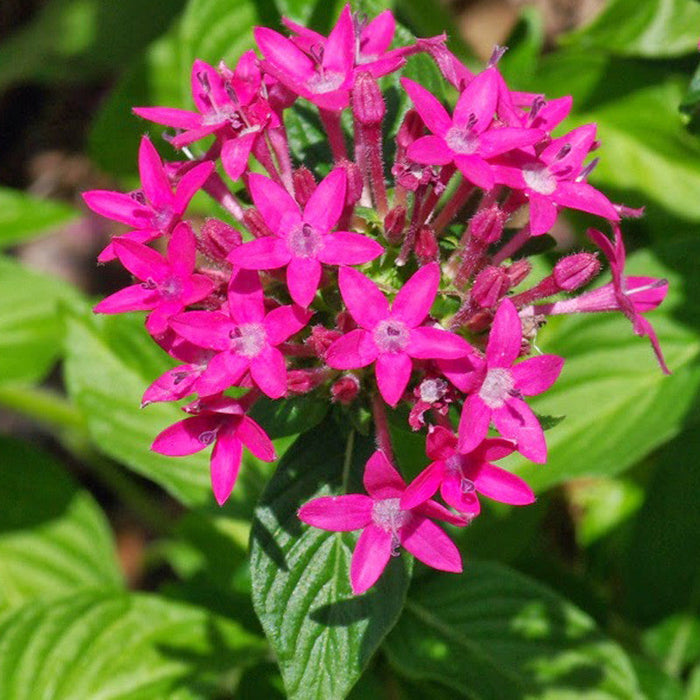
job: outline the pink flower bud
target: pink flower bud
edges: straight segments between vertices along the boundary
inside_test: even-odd
[[[287,373],[287,389],[289,393],[296,394],[304,394],[310,392],[322,383],[324,376],[317,370],[308,370],[301,369],[297,370],[289,370]]]
[[[383,98],[377,82],[369,72],[363,71],[356,76],[352,91],[352,99],[353,113],[355,118],[360,124],[370,127],[375,127],[380,125],[384,117],[386,110]]]
[[[242,244],[242,239],[240,231],[217,219],[209,218],[204,223],[201,228],[200,235],[200,242],[203,252],[212,259],[219,261],[223,261],[233,249]]]
[[[338,164],[345,169],[347,176],[347,186],[345,204],[347,206],[354,206],[359,200],[362,195],[364,185],[361,170],[354,162],[343,160]]]
[[[532,270],[532,265],[527,259],[521,259],[516,261],[508,267],[506,271],[511,287],[514,287],[518,285],[527,278]]]
[[[498,302],[507,292],[511,285],[507,272],[501,267],[490,266],[483,269],[477,276],[471,291],[471,297],[481,308],[490,308],[495,306]]]
[[[424,126],[423,122],[418,114],[415,110],[410,109],[406,114],[399,128],[396,139],[399,146],[405,150],[408,146],[424,134]]]
[[[360,387],[360,383],[357,377],[352,374],[346,374],[338,379],[331,387],[332,401],[344,404],[349,404],[353,402],[359,393]]]
[[[304,207],[316,188],[317,184],[311,171],[302,166],[293,173],[293,182],[296,201],[298,202],[301,207]]]
[[[489,244],[493,243],[499,240],[502,234],[506,219],[506,214],[496,205],[491,206],[480,210],[470,219],[468,226],[468,231],[470,236],[484,243]]]
[[[418,233],[415,244],[414,251],[420,263],[425,264],[438,258],[439,250],[435,233],[430,226],[422,226]]]
[[[384,227],[385,237],[390,244],[395,245],[399,243],[402,239],[406,220],[406,208],[400,205],[391,209],[387,214],[384,220]]]
[[[265,236],[273,235],[273,233],[266,224],[262,216],[257,209],[249,208],[244,212],[243,221],[248,229],[255,238],[261,238]]]
[[[317,356],[323,358],[330,345],[343,334],[338,331],[330,330],[320,325],[314,325],[311,329],[311,334],[305,342],[314,352]]]
[[[585,285],[589,282],[599,273],[601,265],[595,254],[584,252],[568,256],[559,260],[555,266],[553,272],[553,277],[559,289],[566,291],[573,291]]]

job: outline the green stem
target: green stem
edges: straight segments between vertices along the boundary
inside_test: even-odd
[[[87,435],[87,427],[82,413],[62,396],[56,392],[38,387],[18,385],[5,385],[0,387],[0,405],[26,416],[50,428],[80,432]]]

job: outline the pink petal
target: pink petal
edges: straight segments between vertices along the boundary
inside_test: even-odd
[[[392,546],[392,537],[390,533],[383,530],[374,525],[369,525],[364,530],[359,538],[351,559],[350,575],[352,590],[355,595],[360,595],[373,586],[381,575],[391,556]]]
[[[375,373],[378,387],[381,395],[390,406],[395,407],[400,400],[409,382],[412,369],[412,361],[406,353],[400,352],[396,353],[383,353],[378,355],[375,366]]]
[[[182,297],[185,306],[191,304],[204,300],[213,291],[215,286],[212,280],[204,275],[194,274],[189,279],[190,287],[190,291]]]
[[[433,499],[419,505],[413,510],[417,515],[424,516],[429,518],[443,521],[458,526],[463,526],[468,524],[469,520],[462,515],[456,515]],[[443,483],[441,490],[446,482],[443,479]],[[478,498],[476,502],[478,506]]]
[[[350,314],[359,325],[368,330],[373,330],[378,323],[389,316],[389,304],[384,296],[370,279],[353,268],[341,267],[339,271],[338,281],[342,297]]]
[[[277,456],[273,445],[268,435],[258,423],[247,416],[243,416],[236,429],[236,436],[255,457],[266,462],[271,462],[276,460]]]
[[[215,439],[221,419],[210,416],[195,416],[171,425],[159,434],[152,444],[151,449],[158,453],[170,456],[183,456],[192,454],[206,448]]]
[[[540,158],[546,163],[551,165],[554,172],[569,173],[574,177],[580,171],[581,165],[593,146],[596,136],[596,124],[586,124],[571,131],[565,135],[552,141],[540,154]],[[559,157],[565,147],[569,151],[563,157]]]
[[[171,142],[173,147],[179,149],[214,133],[228,123],[223,116],[221,121],[213,124],[208,124],[197,129],[192,129],[181,133],[174,137]]]
[[[144,193],[148,201],[152,203],[156,208],[166,208],[172,205],[174,197],[160,157],[149,138],[145,136],[141,139],[138,158],[140,178]]]
[[[336,225],[344,207],[347,183],[347,175],[344,168],[335,168],[328,176],[321,181],[312,194],[304,208],[303,219],[312,226],[321,234],[327,233]]]
[[[512,438],[517,441],[517,449],[522,455],[531,460],[538,463],[546,462],[547,449],[543,431],[535,415],[523,400],[511,397],[504,406],[493,410],[493,423],[503,436]]]
[[[165,279],[170,273],[170,268],[165,259],[153,249],[129,239],[119,237],[112,240],[113,248],[116,255],[129,272],[139,279],[144,280],[152,279],[159,282]]]
[[[324,48],[322,63],[323,69],[342,74],[347,74],[353,67],[355,51],[355,30],[350,6],[346,5],[343,9],[337,22],[329,35]]]
[[[228,289],[229,312],[237,324],[248,323],[261,323],[265,316],[262,286],[257,271],[240,269],[231,278]]]
[[[669,286],[667,281],[657,278],[634,276],[625,277],[626,294],[632,300],[635,311],[639,313],[643,313],[656,309],[665,298],[667,294]]]
[[[493,188],[495,183],[495,179],[494,174],[491,168],[484,159],[477,155],[457,155],[454,159],[455,163],[465,178],[482,189],[489,190]]]
[[[278,307],[269,312],[265,318],[264,323],[266,329],[269,342],[273,346],[278,345],[286,340],[295,334],[307,324],[313,314],[297,306],[288,306]]]
[[[174,208],[175,212],[180,215],[185,211],[195,193],[201,188],[208,179],[214,170],[214,162],[208,161],[199,164],[183,175],[176,188]]]
[[[415,515],[409,523],[400,530],[399,535],[402,546],[423,563],[433,568],[444,571],[458,573],[462,571],[462,565],[461,556],[458,549],[445,532],[429,520]]]
[[[174,108],[160,107],[135,107],[131,110],[137,115],[152,122],[181,129],[193,129],[199,126],[201,122],[201,115],[196,112]]]
[[[444,136],[447,131],[452,127],[452,120],[448,113],[439,101],[427,90],[417,83],[407,78],[401,78],[401,84],[407,92],[422,120],[430,131],[439,136]]]
[[[544,196],[533,192],[529,192],[530,210],[530,233],[534,236],[540,235],[548,232],[552,227],[556,220],[558,212],[556,205],[550,196]]]
[[[259,132],[248,132],[248,133],[229,139],[224,143],[221,153],[221,158],[224,169],[228,176],[234,181],[238,180],[246,170],[248,163],[249,156],[256,138],[259,136]]]
[[[268,346],[261,351],[257,356],[251,359],[250,364],[251,375],[257,386],[268,396],[273,399],[278,399],[285,395],[287,390],[287,375],[284,357],[278,349]]]
[[[527,186],[523,178],[521,169],[517,167],[496,163],[491,163],[490,167],[495,179],[496,183],[506,185],[516,190],[524,190]]]
[[[600,216],[613,221],[619,221],[619,215],[607,197],[587,183],[579,182],[559,182],[557,189],[552,196],[555,202],[563,206],[576,209]]]
[[[127,194],[102,190],[91,190],[82,194],[84,201],[90,209],[104,217],[121,222],[138,229],[146,228],[150,223],[151,211],[139,203]]]
[[[145,325],[148,332],[153,336],[158,336],[164,334],[168,329],[170,318],[182,310],[184,306],[179,300],[163,301],[161,300],[152,312],[147,317]]]
[[[164,401],[175,401],[193,393],[193,386],[200,375],[201,371],[197,365],[190,364],[179,366],[167,371],[152,383],[146,390],[142,398],[142,406],[152,403]]]
[[[513,505],[525,505],[533,503],[535,499],[534,493],[524,480],[505,470],[490,464],[481,464],[475,476],[471,477],[478,492],[491,499]]]
[[[191,275],[194,269],[196,261],[196,240],[193,231],[187,223],[181,222],[174,229],[167,246],[167,258],[174,272],[182,277]]]
[[[450,430],[441,426],[436,426],[430,430],[426,440],[426,455],[433,461],[449,459],[457,449],[457,436]]]
[[[361,54],[372,56],[376,56],[382,54],[388,49],[391,44],[395,30],[395,20],[391,10],[385,10],[378,15],[365,26],[360,35],[360,50]]]
[[[454,158],[455,154],[447,145],[441,136],[431,135],[427,135],[419,138],[408,146],[407,153],[408,158],[416,163],[427,164],[444,165],[452,162]]]
[[[362,234],[349,232],[333,232],[323,236],[323,246],[317,257],[320,262],[333,265],[357,265],[366,263],[380,256],[384,251],[383,246],[375,240]]]
[[[322,271],[321,265],[316,259],[310,258],[293,257],[288,264],[286,274],[288,288],[293,301],[303,307],[308,307],[313,300],[319,285]]]
[[[306,524],[325,530],[343,532],[364,528],[371,524],[373,501],[370,497],[362,494],[349,494],[338,496],[317,498],[302,505],[298,512],[299,519]]]
[[[455,334],[439,328],[426,326],[412,329],[409,342],[405,349],[406,353],[412,357],[422,359],[457,359],[463,357],[471,348],[466,340]]]
[[[210,396],[224,391],[237,383],[248,369],[250,364],[250,360],[230,352],[223,352],[214,356],[210,361],[195,386],[197,392],[202,396]]]
[[[376,500],[380,500],[400,497],[406,488],[405,482],[396,470],[390,463],[385,454],[380,450],[376,450],[369,459],[366,464],[363,479],[363,483],[369,495]]]
[[[486,438],[475,451],[470,454],[470,459],[475,459],[484,462],[490,462],[499,460],[511,454],[516,448],[514,441],[502,438]]]
[[[268,60],[298,79],[305,80],[314,73],[314,65],[311,60],[290,41],[275,31],[264,27],[257,27],[254,31],[255,40],[260,50]]]
[[[649,338],[650,341],[657,360],[662,370],[666,374],[672,374],[666,363],[655,331],[651,323],[646,319],[641,316],[638,316],[635,326],[635,332],[639,335],[643,335]]]
[[[356,329],[342,336],[332,343],[327,352],[325,358],[327,365],[335,369],[355,369],[367,366],[377,359],[379,352],[369,333],[363,329]]]
[[[429,312],[438,290],[440,282],[440,269],[438,263],[432,262],[422,267],[405,283],[396,296],[391,308],[392,317],[400,319],[411,328],[416,328],[425,318]]]
[[[515,380],[515,389],[525,396],[537,395],[549,389],[556,380],[561,372],[565,359],[554,355],[543,355],[530,358],[513,366],[511,370],[512,375]]]
[[[110,243],[101,251],[97,258],[98,262],[104,263],[116,259],[116,254],[114,250],[114,242],[118,240],[130,240],[139,243],[146,243],[156,239],[163,235],[160,231],[152,229],[140,229],[131,231],[125,234],[117,236],[113,236]]]
[[[453,360],[442,360],[438,363],[441,371],[457,388],[464,393],[469,393],[475,390],[483,379],[484,373],[478,370],[485,370],[485,361],[472,349],[467,355]]]
[[[481,507],[477,494],[473,492],[465,492],[462,488],[462,478],[455,473],[447,474],[440,487],[440,495],[447,504],[461,513],[467,514],[471,517],[474,517],[480,513]]]
[[[545,136],[544,132],[534,129],[527,129],[511,127],[492,129],[482,134],[480,138],[479,151],[486,158],[490,158],[504,153],[517,148],[521,148],[535,144],[542,140]]]
[[[190,342],[201,347],[222,351],[229,349],[230,345],[229,333],[235,325],[228,316],[220,312],[212,311],[190,311],[179,315],[173,319],[171,325],[178,334]]]
[[[489,368],[510,368],[518,356],[521,348],[522,332],[522,325],[516,308],[510,299],[504,298],[501,302],[493,320],[486,351],[486,357]]]
[[[160,296],[156,290],[145,289],[139,284],[135,284],[120,290],[102,300],[93,308],[94,312],[99,313],[111,314],[131,311],[150,310],[156,306],[160,298]]]
[[[242,444],[232,429],[224,429],[219,432],[212,454],[210,462],[210,472],[212,487],[217,502],[220,506],[227,500],[231,493],[238,475],[242,454]]]
[[[462,453],[468,453],[475,449],[484,439],[487,435],[492,411],[477,394],[471,394],[465,399],[461,414],[458,431],[459,439],[458,449]]]
[[[227,259],[235,266],[250,270],[264,270],[280,268],[288,264],[292,256],[283,240],[275,236],[266,236],[261,238],[247,242],[235,248],[229,255]]]
[[[257,173],[251,173],[249,177],[248,186],[253,200],[265,222],[273,232],[282,236],[286,235],[288,229],[300,224],[302,220],[298,205],[284,188],[269,178]]]
[[[465,127],[473,115],[476,119],[473,130],[480,134],[487,128],[492,121],[496,108],[496,104],[498,97],[498,83],[495,69],[488,69],[474,77],[462,93],[455,107],[453,115],[454,124],[459,127]]]
[[[438,461],[431,464],[425,469],[409,484],[401,498],[400,503],[400,507],[405,510],[411,509],[430,499],[436,492],[440,486],[445,471],[443,462]]]

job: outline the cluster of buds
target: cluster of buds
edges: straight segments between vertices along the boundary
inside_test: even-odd
[[[277,458],[269,436],[248,414],[258,399],[310,394],[346,407],[370,407],[377,449],[364,470],[366,493],[319,498],[300,506],[299,517],[309,525],[334,531],[363,530],[353,556],[350,581],[356,594],[371,588],[400,545],[437,570],[461,571],[458,548],[433,520],[465,525],[480,512],[479,496],[519,506],[533,502],[533,492],[523,480],[493,463],[516,451],[537,464],[547,460],[544,430],[525,398],[546,391],[559,377],[564,359],[534,349],[535,332],[550,314],[620,311],[630,319],[637,334],[648,336],[663,370],[667,371],[654,331],[642,314],[658,306],[668,290],[665,280],[627,276],[619,219],[634,212],[611,201],[585,181],[595,162],[585,163],[596,144],[596,127],[591,123],[554,138],[552,132],[570,112],[571,99],[510,91],[497,67],[500,49],[483,72],[474,75],[446,49],[444,37],[421,39],[406,47],[391,49],[396,22],[388,10],[369,22],[346,6],[328,38],[286,20],[290,38],[263,27],[254,31],[259,53],[245,52],[234,68],[196,61],[192,70],[192,95],[197,111],[155,107],[134,108],[136,115],[173,129],[166,138],[184,159],[164,164],[147,136],[138,150],[141,189],[127,194],[94,190],[83,195],[91,210],[129,226],[131,230],[112,239],[99,260],[118,259],[138,281],[97,304],[98,313],[148,310],[146,327],[156,343],[181,363],[148,386],[143,402],[191,400],[182,409],[191,415],[160,433],[152,449],[168,456],[188,455],[211,446],[211,477],[215,499],[223,505],[234,487],[244,446],[263,461]],[[578,209],[608,222],[613,239],[592,228],[587,235],[610,265],[612,282],[586,290],[601,268],[598,252],[576,252],[560,258],[547,278],[530,281],[532,267],[522,250],[529,241],[550,231],[561,208]],[[427,54],[459,94],[452,114],[424,87],[405,77],[400,82],[411,101],[391,145],[382,137],[386,110],[380,79],[400,70],[417,53]],[[299,99],[316,106],[332,153],[332,169],[323,179],[293,160],[284,118]],[[407,486],[394,463],[386,410],[406,405],[411,429],[425,433],[428,467]],[[186,215],[191,198],[200,189],[221,205],[223,218],[196,223]],[[346,111],[352,116],[352,144],[344,124]],[[461,411],[457,430],[450,419],[450,411]],[[206,137],[200,156],[191,146]],[[446,506],[432,499],[438,491]]]

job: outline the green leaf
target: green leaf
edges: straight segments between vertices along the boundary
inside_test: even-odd
[[[564,421],[546,433],[549,451],[547,465],[534,465],[514,454],[502,463],[518,471],[537,491],[576,477],[597,475],[612,476],[630,467],[656,447],[670,439],[680,431],[684,420],[693,406],[700,383],[700,368],[696,361],[700,346],[699,334],[673,319],[682,309],[683,280],[677,274],[646,252],[629,257],[627,273],[669,278],[671,291],[663,306],[647,316],[655,328],[673,375],[665,376],[658,367],[647,339],[638,338],[633,334],[630,322],[619,314],[583,314],[563,319],[551,319],[536,341],[542,352],[560,355],[566,359],[562,375],[550,390],[528,402],[538,414],[567,416]],[[687,257],[691,249],[688,241],[679,241]]]
[[[0,188],[0,249],[42,234],[63,225],[77,217],[77,211],[72,207],[61,202],[38,198],[19,191],[6,188]]]
[[[602,51],[618,54],[651,57],[665,57],[676,56],[696,51],[700,21],[700,5],[689,0],[617,0],[611,0],[591,24],[562,38],[563,44],[575,44],[589,51]]]
[[[251,411],[251,415],[265,430],[271,438],[285,437],[302,433],[311,429],[320,423],[328,412],[329,400],[307,395],[281,400],[273,400],[265,398],[258,400]]]
[[[687,667],[700,661],[700,617],[686,613],[678,613],[663,619],[660,623],[645,631],[642,638],[643,649],[653,658],[657,660],[668,673],[676,677]]]
[[[0,626],[0,697],[16,700],[33,700],[39,696],[56,700],[80,698],[106,698],[123,700],[141,698],[198,698],[229,697],[234,690],[236,670],[260,658],[266,648],[263,640],[248,633],[231,621],[226,621],[203,610],[150,595],[94,591],[80,593],[55,602],[29,604],[3,620]]]
[[[350,558],[358,533],[333,533],[305,526],[297,518],[298,507],[315,496],[343,493],[344,471],[356,481],[373,449],[372,440],[356,438],[354,448],[350,442],[350,461],[346,467],[346,446],[338,427],[329,421],[300,437],[283,458],[257,509],[251,539],[251,566],[254,606],[279,662],[288,695],[292,698],[343,698],[357,680],[383,638],[398,618],[409,582],[404,558],[394,559],[375,587],[362,596],[352,597],[349,580]]]
[[[97,586],[116,589],[124,584],[116,561],[111,533],[104,515],[87,491],[81,488],[65,473],[64,469],[46,454],[22,442],[0,436],[0,613],[36,598],[53,598],[81,588]]]
[[[0,257],[0,384],[37,382],[42,379],[60,354],[63,334],[63,327],[58,312],[61,303],[74,303],[78,297],[77,293],[67,282],[31,270],[8,258]]]
[[[391,664],[402,674],[412,679],[444,683],[465,696],[479,698],[547,697],[552,698],[639,698],[635,675],[629,660],[618,646],[601,635],[590,618],[571,604],[537,582],[501,565],[471,561],[461,576],[440,575],[421,579],[421,585],[412,586],[402,617],[383,645]]]

